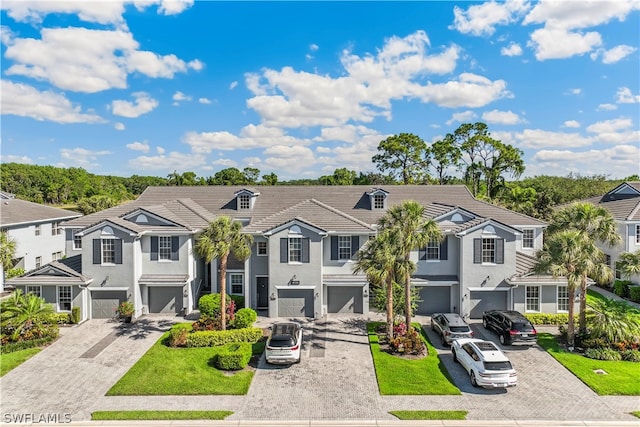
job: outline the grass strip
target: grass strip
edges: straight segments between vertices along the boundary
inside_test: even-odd
[[[420,359],[409,359],[390,354],[381,350],[376,329],[383,322],[374,322],[367,325],[368,336],[380,393],[384,395],[461,395],[460,390],[455,386],[442,362],[438,357],[436,349],[432,346],[423,330],[419,324],[412,325],[420,332],[428,350],[428,356]]]
[[[39,348],[29,348],[27,349],[21,350],[9,353],[5,353],[0,356],[0,377],[4,375],[24,362],[42,350]]]
[[[92,413],[91,418],[93,421],[104,420],[223,420],[234,413],[231,411],[189,411],[185,410],[181,411],[159,411],[135,410],[133,411],[97,411]]]
[[[390,411],[389,413],[401,420],[465,420],[468,413],[468,411],[458,410],[401,410],[397,411]]]

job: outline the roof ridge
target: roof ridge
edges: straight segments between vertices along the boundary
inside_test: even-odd
[[[499,205],[497,205],[482,200],[476,199],[474,196],[474,200],[479,203],[490,206],[494,208],[495,208],[512,213],[518,216],[525,217],[525,218],[534,220],[544,225],[548,225],[545,221],[541,221],[541,220],[525,214],[523,214],[514,210],[511,210]],[[514,228],[516,227],[512,226],[510,226]],[[470,210],[470,212],[474,212],[472,211]]]
[[[209,219],[205,217],[199,212],[194,209],[186,203],[184,202],[186,201],[190,201],[188,202],[192,203],[200,208],[213,215],[213,214],[197,203],[197,202],[190,198],[180,198],[174,200],[179,203],[187,209],[192,212],[199,217],[209,223]]]
[[[308,203],[312,199],[305,199],[293,205],[284,208],[274,213],[261,218],[254,223],[250,223],[252,227],[259,226],[259,224],[279,215],[295,208],[303,204],[304,203]]]
[[[640,209],[640,199],[636,204],[636,205],[631,211],[627,217],[626,220],[632,220],[632,219]]]
[[[331,206],[328,205],[313,198],[309,199],[309,200],[319,206],[331,211],[348,219],[356,223],[371,229],[371,230],[375,230],[371,225],[364,222]]]

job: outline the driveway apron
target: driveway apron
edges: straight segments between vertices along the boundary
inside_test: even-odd
[[[68,328],[63,328],[60,339],[4,376],[0,380],[2,421],[21,414],[32,414],[36,416],[56,414],[63,420],[68,416],[73,421],[77,421],[90,419],[90,410],[95,400],[106,393],[109,389],[157,340],[170,326],[175,320],[171,318],[153,317],[144,317],[133,323],[126,324],[109,320],[89,320],[83,324]]]

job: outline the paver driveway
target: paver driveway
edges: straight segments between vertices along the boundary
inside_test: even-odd
[[[90,320],[81,325],[64,329],[59,339],[41,352],[5,375],[0,380],[0,406],[2,413],[1,421],[6,421],[22,414],[35,414],[36,416],[48,414],[60,414],[60,420],[67,413],[73,421],[90,419],[90,409],[94,400],[105,393],[144,353],[160,337],[163,332],[169,329],[175,318],[158,317],[144,317],[136,322],[127,324],[106,320]]]

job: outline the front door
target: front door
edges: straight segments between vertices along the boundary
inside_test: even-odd
[[[257,308],[268,308],[268,277],[257,277]]]

